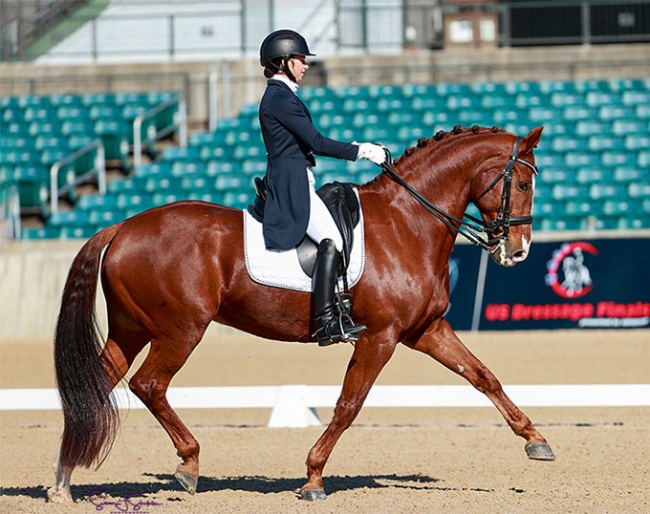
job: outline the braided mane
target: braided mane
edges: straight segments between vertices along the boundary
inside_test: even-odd
[[[415,147],[408,147],[400,157],[395,160],[396,166],[403,159],[413,154],[418,148],[422,148],[426,146],[431,142],[439,142],[449,135],[455,135],[470,132],[477,134],[482,130],[488,130],[491,132],[496,133],[502,130],[497,125],[490,128],[481,127],[476,125],[466,128],[464,128],[460,125],[455,125],[449,133],[442,130],[438,131],[435,135],[429,138],[419,138]]]

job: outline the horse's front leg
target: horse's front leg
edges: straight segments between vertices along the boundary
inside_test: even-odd
[[[324,432],[309,452],[307,459],[307,473],[308,481],[300,490],[301,498],[309,501],[326,499],[322,480],[323,470],[336,443],[344,431],[349,428],[359,412],[368,394],[378,375],[393,354],[397,343],[372,344],[367,337],[363,336],[357,344],[348,366],[344,380],[341,394],[337,402],[332,420]]]
[[[491,400],[507,422],[515,434],[526,440],[526,452],[529,458],[540,460],[554,460],[555,456],[545,438],[539,433],[530,420],[510,399],[505,393],[500,383],[493,373],[475,356],[464,345],[445,320],[435,321],[417,342],[405,345],[429,355],[470,382],[476,389],[484,393]]]

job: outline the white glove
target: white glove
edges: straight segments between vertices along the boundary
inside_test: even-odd
[[[360,143],[358,152],[357,159],[362,158],[369,160],[375,164],[380,165],[386,162],[386,152],[382,146],[371,143]]]

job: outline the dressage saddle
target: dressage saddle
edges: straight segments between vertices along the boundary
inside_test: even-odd
[[[329,210],[340,231],[343,241],[343,249],[341,256],[340,275],[344,276],[349,264],[354,235],[354,229],[360,221],[360,205],[351,183],[332,182],[324,185],[318,189],[317,193]],[[313,277],[317,254],[318,246],[312,239],[306,236],[297,247],[297,251],[301,267],[308,277]],[[263,222],[267,191],[266,181],[256,176],[254,181],[256,192],[254,203],[249,205],[247,210],[258,222]]]

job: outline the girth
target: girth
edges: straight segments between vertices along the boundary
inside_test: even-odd
[[[343,242],[343,250],[341,254],[341,265],[340,274],[344,276],[349,264],[354,235],[353,231],[360,219],[360,205],[352,185],[348,183],[335,182],[324,185],[316,191],[329,210],[341,234]],[[301,267],[308,276],[312,278],[316,259],[318,245],[306,235],[296,249]],[[247,207],[248,212],[258,221],[262,224],[264,215],[264,209],[266,201],[267,187],[263,179],[256,177],[254,181],[256,190],[256,197],[253,203]]]

